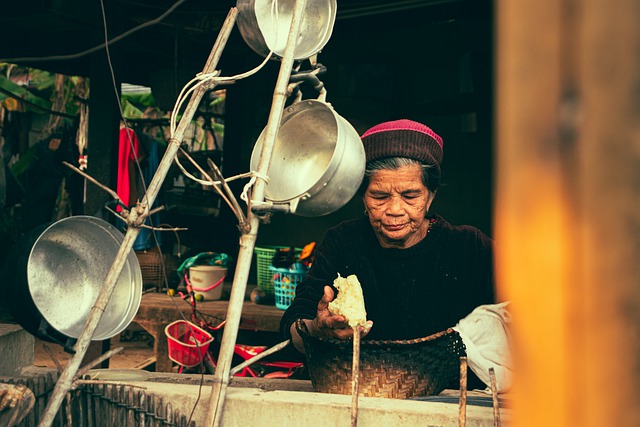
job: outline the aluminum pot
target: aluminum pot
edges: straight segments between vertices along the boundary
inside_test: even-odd
[[[277,57],[283,57],[295,6],[295,0],[239,0],[235,3],[238,10],[237,24],[243,38],[250,48],[265,58],[271,50]],[[300,32],[294,52],[294,59],[301,60],[311,57],[322,49],[331,37],[336,15],[337,5],[337,0],[307,0],[304,15],[301,23]]]
[[[30,333],[46,340],[63,343],[79,337],[123,240],[122,233],[106,221],[91,216],[73,216],[36,228],[10,251],[5,268],[3,293],[11,299],[9,310],[16,320]],[[126,260],[109,302],[92,338],[96,340],[108,339],[123,331],[133,319],[140,305],[143,285],[140,267],[135,253],[131,251]]]
[[[361,140],[356,130],[327,103],[316,100],[304,100],[293,104],[285,109],[273,148],[268,174],[269,182],[265,188],[265,199],[276,204],[289,204],[291,213],[302,216],[312,217],[321,216],[334,212],[343,206],[354,196],[363,179],[365,167],[365,153]],[[252,170],[257,170],[265,137],[264,129],[253,148],[250,164]]]

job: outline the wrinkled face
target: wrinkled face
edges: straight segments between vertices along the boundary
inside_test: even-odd
[[[407,248],[419,243],[426,235],[428,228],[428,221],[425,217],[432,201],[433,196],[422,182],[420,166],[414,164],[394,170],[379,170],[372,175],[367,189],[364,196],[364,203],[373,229],[382,247]]]

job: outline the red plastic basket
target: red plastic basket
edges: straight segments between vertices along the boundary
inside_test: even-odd
[[[203,359],[209,345],[213,339],[211,334],[192,323],[184,320],[178,320],[168,325],[165,329],[165,333],[168,339],[168,355],[170,359],[180,365],[187,367],[193,367],[199,365]]]

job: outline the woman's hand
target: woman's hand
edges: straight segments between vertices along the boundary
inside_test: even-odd
[[[353,328],[350,327],[347,320],[344,316],[331,314],[328,308],[329,304],[335,297],[333,289],[328,286],[324,286],[324,294],[318,305],[316,318],[309,323],[309,333],[313,336],[321,338],[326,338],[342,340],[347,340],[353,338]],[[369,331],[373,325],[373,321],[367,321],[366,325],[361,327],[361,337],[364,337]]]
[[[347,340],[353,338],[353,330],[349,325],[346,318],[341,315],[335,315],[331,314],[328,308],[329,303],[335,298],[335,294],[333,290],[330,286],[325,286],[323,296],[318,305],[316,318],[312,320],[304,320],[307,326],[307,330],[311,336],[328,339]],[[304,353],[304,348],[302,340],[297,331],[294,324],[291,325],[290,333],[291,331],[293,345],[302,353]],[[365,326],[361,326],[361,337],[365,337],[373,325],[373,323],[370,319]]]
[[[342,340],[346,340],[353,336],[353,330],[349,325],[346,318],[341,315],[332,315],[328,308],[329,304],[335,297],[335,293],[331,287],[325,285],[323,296],[318,304],[316,317],[308,326],[310,335],[320,338],[325,338]]]

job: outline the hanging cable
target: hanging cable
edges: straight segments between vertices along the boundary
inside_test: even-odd
[[[110,40],[106,39],[104,43],[86,50],[73,54],[42,57],[29,57],[7,58],[0,59],[0,62],[16,63],[31,62],[37,62],[56,61],[76,59],[87,55],[108,47],[109,44],[113,44],[140,30],[156,24],[160,22],[170,14],[178,7],[187,0],[179,0],[157,18],[139,25]],[[101,5],[103,21],[104,23],[104,5],[101,0]]]

